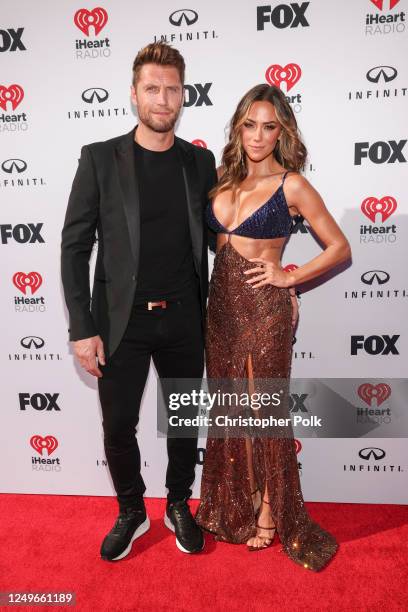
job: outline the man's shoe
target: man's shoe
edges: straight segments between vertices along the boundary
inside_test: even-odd
[[[111,561],[121,559],[128,555],[132,547],[132,542],[148,531],[150,527],[150,522],[145,509],[128,508],[120,512],[112,529],[106,536],[103,541],[100,552],[102,559]]]
[[[204,546],[204,539],[203,534],[200,528],[196,523],[185,498],[183,500],[172,503],[167,503],[166,512],[164,519],[165,525],[176,534],[176,545],[182,552],[189,553],[197,553],[203,550]]]

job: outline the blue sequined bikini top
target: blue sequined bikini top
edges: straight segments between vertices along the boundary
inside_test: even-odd
[[[232,234],[257,239],[268,239],[288,236],[291,232],[293,225],[293,221],[289,211],[283,189],[283,185],[288,171],[286,171],[282,178],[282,183],[269,199],[233,230],[227,230],[216,218],[213,211],[212,202],[209,202],[206,211],[207,222],[210,228],[217,233]]]

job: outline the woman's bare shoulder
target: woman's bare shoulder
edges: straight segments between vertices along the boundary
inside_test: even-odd
[[[307,178],[299,172],[292,170],[288,170],[285,179],[285,187],[289,189],[290,191],[294,193],[298,192],[302,190],[306,187],[311,187],[311,185]]]

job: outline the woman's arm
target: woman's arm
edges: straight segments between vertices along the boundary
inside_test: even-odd
[[[288,177],[285,183],[285,196],[289,206],[293,208],[308,221],[313,230],[325,247],[324,251],[310,261],[290,272],[284,272],[281,267],[262,258],[251,258],[250,261],[256,263],[259,267],[244,271],[244,274],[259,274],[246,281],[254,287],[260,287],[266,284],[272,284],[279,287],[291,288],[295,285],[303,283],[320,275],[351,257],[351,250],[349,242],[326,207],[320,195],[304,176],[296,174]]]
[[[288,204],[293,205],[308,222],[319,239],[325,246],[325,250],[310,261],[287,274],[287,286],[290,287],[315,278],[351,257],[351,250],[349,242],[336,222],[326,207],[320,195],[304,176],[298,175],[289,175],[285,183],[285,193]]]

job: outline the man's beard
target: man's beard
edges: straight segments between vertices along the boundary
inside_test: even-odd
[[[174,127],[177,121],[179,113],[174,113],[174,115],[168,118],[164,119],[157,119],[149,113],[146,113],[138,109],[138,114],[140,121],[148,127],[153,131],[159,133],[163,133],[171,131]]]

